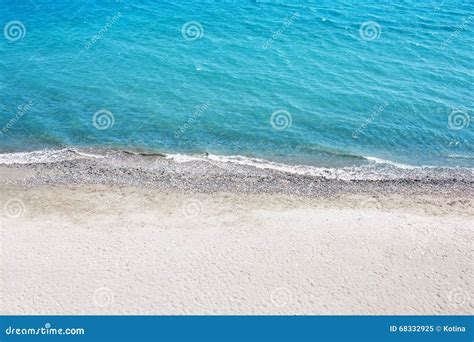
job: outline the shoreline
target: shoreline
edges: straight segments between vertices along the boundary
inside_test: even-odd
[[[65,149],[57,151],[40,151],[18,155],[0,155],[0,184],[50,185],[61,184],[103,184],[210,193],[216,192],[257,193],[269,193],[311,197],[325,197],[356,193],[373,194],[376,198],[380,193],[427,194],[468,197],[474,195],[474,168],[403,168],[392,165],[377,163],[358,167],[328,168],[299,165],[286,165],[253,158],[216,156],[212,155],[198,156],[135,153],[123,151],[99,151],[95,153]]]
[[[419,178],[424,176],[447,177],[451,174],[469,180],[474,180],[474,163],[470,166],[456,166],[412,165],[371,156],[351,154],[343,154],[339,156],[353,158],[352,162],[341,163],[326,165],[322,160],[315,164],[297,163],[293,160],[279,161],[250,156],[213,154],[205,152],[190,154],[137,150],[132,149],[86,148],[79,148],[66,147],[55,149],[46,149],[29,151],[5,152],[0,153],[0,165],[8,165],[49,164],[67,161],[101,159],[106,160],[125,161],[129,156],[128,161],[137,164],[140,159],[144,161],[166,159],[179,163],[205,162],[211,164],[231,164],[237,167],[250,167],[307,176],[320,177],[330,179],[353,180],[389,180]]]

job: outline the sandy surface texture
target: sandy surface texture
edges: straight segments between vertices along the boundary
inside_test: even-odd
[[[409,195],[393,193],[375,196],[361,193],[343,194],[321,198],[262,193],[248,194],[224,192],[205,193],[112,185],[23,185],[2,183],[0,200],[0,224],[2,237],[1,280],[1,314],[473,314],[472,223],[474,218],[470,197],[429,194]]]

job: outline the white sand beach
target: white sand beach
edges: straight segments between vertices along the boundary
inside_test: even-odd
[[[321,199],[274,194],[237,194],[229,192],[203,193],[106,185],[10,185],[1,184],[1,207],[0,224],[2,237],[1,286],[1,314],[346,314],[473,314],[472,200],[466,197],[386,195],[376,196],[350,194]],[[26,173],[8,173],[10,178],[25,177]]]

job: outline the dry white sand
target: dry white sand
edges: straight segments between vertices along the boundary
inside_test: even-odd
[[[381,196],[377,199],[362,195],[316,200],[279,195],[191,194],[129,187],[95,186],[36,186],[29,188],[1,185],[0,222],[2,238],[1,281],[1,314],[473,314],[472,203],[469,199],[452,199],[428,197]]]

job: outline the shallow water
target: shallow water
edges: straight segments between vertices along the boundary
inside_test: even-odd
[[[24,2],[3,0],[0,16],[4,31],[0,41],[0,153],[67,147],[113,149],[189,154],[208,152],[214,155],[239,156],[269,160],[275,163],[311,165],[321,167],[341,167],[387,161],[395,164],[474,167],[472,94],[473,88],[474,4],[470,1],[406,1],[394,3],[335,1],[223,1],[180,2],[162,1],[153,4],[143,1],[73,1],[69,3],[36,0]]]

